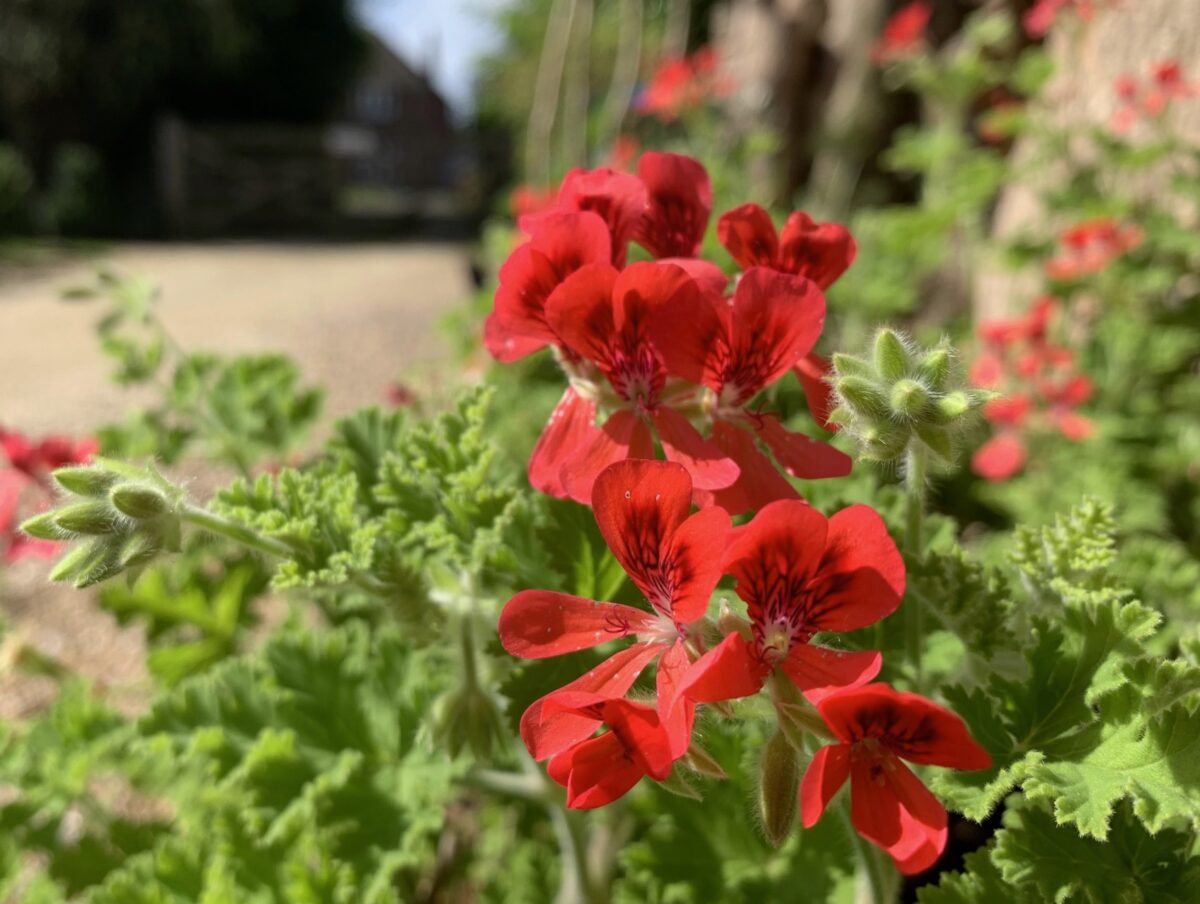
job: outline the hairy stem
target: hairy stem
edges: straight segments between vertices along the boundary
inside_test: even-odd
[[[290,557],[294,551],[283,542],[261,535],[245,525],[230,520],[198,506],[186,504],[181,512],[183,520],[212,534],[224,537],[251,549],[269,555],[282,558]]]
[[[905,545],[910,557],[915,559],[922,554],[924,513],[926,498],[928,452],[924,445],[914,439],[906,453],[905,470]],[[911,603],[904,607],[904,621],[907,656],[913,669],[918,692],[924,689],[921,662],[921,648],[923,640],[923,608],[919,604]]]

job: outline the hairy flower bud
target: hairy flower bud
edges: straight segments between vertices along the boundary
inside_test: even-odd
[[[61,487],[71,493],[86,497],[102,497],[118,479],[118,475],[101,467],[86,466],[60,468],[54,472],[54,479]]]
[[[110,497],[113,506],[123,514],[137,520],[146,520],[157,517],[165,512],[168,506],[167,500],[163,493],[153,487],[133,484],[119,485],[112,490]]]
[[[831,381],[838,405],[829,418],[857,441],[861,458],[883,462],[899,462],[914,445],[926,447],[944,465],[953,463],[962,431],[972,423],[972,416],[987,400],[991,394],[965,388],[955,365],[953,349],[944,342],[931,349],[921,349],[906,337],[888,328],[879,331],[872,346],[870,364],[864,358],[835,353]]]
[[[116,528],[114,513],[108,505],[101,501],[92,501],[69,505],[55,511],[55,522],[60,529],[69,534],[96,535],[100,536],[112,533]]]
[[[764,747],[760,767],[760,806],[763,830],[767,842],[773,847],[778,847],[785,841],[795,822],[800,771],[797,753],[782,731],[777,731]]]

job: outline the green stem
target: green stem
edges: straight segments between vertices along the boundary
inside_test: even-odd
[[[898,896],[898,875],[884,852],[861,836],[854,827],[849,811],[849,805],[845,802],[838,808],[849,833],[860,863],[861,873],[869,886],[874,904],[894,904]]]
[[[911,559],[917,560],[923,552],[923,527],[927,478],[928,453],[924,445],[914,439],[906,453],[905,476],[906,503],[905,508],[905,545]],[[915,677],[916,690],[920,692],[923,688],[921,653],[923,638],[923,606],[911,603],[904,607],[904,619],[906,652]]]
[[[210,533],[218,535],[265,554],[281,558],[288,558],[293,554],[293,550],[283,542],[261,535],[245,525],[232,521],[201,507],[186,504],[181,513],[183,520]]]

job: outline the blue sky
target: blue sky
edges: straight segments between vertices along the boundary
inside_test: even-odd
[[[508,5],[512,0],[357,0],[361,16],[365,24],[394,48],[414,67],[432,71],[430,75],[435,86],[460,114],[467,112],[471,105],[471,88],[476,58],[497,46],[501,37],[489,23],[489,14]]]

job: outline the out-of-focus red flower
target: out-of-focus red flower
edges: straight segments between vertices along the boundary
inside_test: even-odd
[[[788,217],[781,232],[777,233],[769,214],[757,204],[746,204],[725,213],[718,220],[718,238],[741,268],[764,267],[808,278],[824,290],[833,284],[853,263],[857,252],[856,244],[847,227],[836,223],[818,223],[802,211],[795,212]]]
[[[730,81],[719,72],[719,59],[714,48],[706,46],[697,50],[689,57],[674,57],[665,59],[659,63],[646,87],[641,91],[635,101],[634,107],[640,114],[652,116],[666,123],[673,122],[682,115],[730,94],[732,89]]]
[[[98,449],[98,443],[93,437],[79,440],[57,435],[35,440],[23,434],[0,428],[0,451],[7,466],[0,468],[0,555],[10,563],[26,557],[50,558],[57,554],[61,544],[29,537],[18,530],[22,519],[49,506],[54,498],[50,475],[56,468],[87,463]]]
[[[1048,336],[1050,321],[1058,308],[1053,299],[1045,297],[1037,300],[1025,316],[982,323],[977,331],[986,348],[973,363],[970,372],[970,381],[977,386],[1002,392],[1002,397],[987,404],[983,410],[984,417],[998,428],[996,435],[977,450],[971,461],[972,471],[990,481],[1004,481],[1018,473],[1027,461],[1028,451],[1023,434],[1054,429],[1073,442],[1091,436],[1092,422],[1075,410],[1090,399],[1093,387],[1088,376],[1076,372],[1072,350],[1052,344]]]
[[[730,529],[730,516],[722,509],[712,507],[690,515],[692,482],[685,468],[671,462],[631,460],[614,464],[597,477],[591,502],[598,526],[610,550],[649,603],[650,610],[541,590],[522,590],[507,603],[500,616],[499,635],[505,650],[520,658],[541,659],[595,647],[618,638],[634,636],[637,641],[569,685],[533,703],[521,717],[521,735],[535,760],[555,756],[590,737],[605,719],[599,714],[584,714],[569,706],[558,710],[549,702],[560,694],[582,692],[613,697],[623,696],[648,664],[658,658],[657,692],[673,755],[681,756],[689,744],[693,710],[690,704],[675,705],[679,682],[692,660],[686,642],[703,645],[703,639],[693,628],[705,615],[709,600],[721,575],[721,559]]]
[[[1144,234],[1140,227],[1132,224],[1120,224],[1108,216],[1083,222],[1066,229],[1060,236],[1058,253],[1046,263],[1045,270],[1049,278],[1057,280],[1074,280],[1100,272],[1116,259],[1136,248],[1143,242]]]
[[[553,208],[556,202],[557,192],[551,188],[539,188],[525,184],[521,184],[512,189],[509,198],[510,211],[515,220],[544,212]]]
[[[59,435],[52,435],[36,441],[25,435],[0,428],[0,449],[10,466],[32,479],[45,484],[50,473],[57,468],[69,465],[86,463],[98,450],[98,442],[93,438],[78,440]]]
[[[830,695],[816,705],[837,742],[817,751],[807,769],[800,786],[801,819],[807,829],[816,825],[833,796],[849,780],[851,787],[851,820],[858,833],[891,855],[899,871],[907,875],[920,873],[932,866],[944,850],[947,836],[947,813],[943,806],[902,761],[967,770],[988,769],[992,757],[972,737],[959,716],[919,695],[899,692],[884,684],[874,684]]]
[[[668,735],[654,707],[625,700],[585,693],[560,693],[549,698],[543,706],[543,713],[593,721],[609,729],[595,737],[587,738],[555,755],[547,763],[549,777],[567,790],[567,806],[574,809],[592,809],[612,803],[633,788],[643,776],[662,782],[670,775],[674,759]]]
[[[646,188],[648,203],[635,235],[636,241],[657,258],[692,258],[698,254],[707,228],[713,202],[712,187],[706,170],[698,161],[683,155],[648,151],[639,159],[636,173]]]
[[[610,463],[628,458],[654,458],[654,435],[660,442],[668,459],[684,465],[698,490],[715,490],[731,486],[739,474],[738,466],[718,447],[703,438],[693,425],[671,405],[664,354],[673,354],[672,345],[688,341],[683,332],[655,337],[650,331],[656,310],[683,297],[691,307],[701,307],[705,295],[699,284],[677,265],[661,262],[638,262],[620,271],[608,264],[590,264],[575,272],[557,288],[546,303],[546,319],[571,354],[592,366],[608,385],[609,416],[601,427],[589,431],[582,444],[560,465],[561,483],[570,497],[584,503],[590,499],[595,478]]]
[[[412,406],[418,402],[418,395],[407,385],[401,382],[394,382],[387,387],[386,395],[389,403],[396,407],[403,408]]]
[[[1062,15],[1070,15],[1081,21],[1091,21],[1100,10],[1117,8],[1122,0],[1039,0],[1023,17],[1022,22],[1027,33],[1031,38],[1040,39],[1046,36]]]
[[[613,170],[622,171],[629,171],[640,150],[639,144],[636,138],[627,134],[621,134],[616,137],[609,151],[607,166]]]
[[[882,35],[871,50],[871,56],[876,65],[885,66],[920,55],[927,47],[925,33],[932,15],[932,0],[915,0],[891,15],[885,25]]]
[[[708,293],[676,296],[653,313],[650,329],[670,374],[709,388],[715,394],[709,411],[713,424],[712,441],[741,468],[737,482],[726,488],[709,488],[700,500],[720,505],[735,514],[758,508],[778,498],[797,498],[797,494],[756,447],[755,438],[764,443],[787,472],[805,480],[847,475],[853,462],[844,453],[804,435],[787,431],[773,415],[746,409],[753,398],[809,354],[823,327],[826,300],[811,280],[755,266],[744,273],[731,300]]]
[[[1120,103],[1110,119],[1110,127],[1116,134],[1124,134],[1134,127],[1140,118],[1156,119],[1164,114],[1172,102],[1200,94],[1200,83],[1190,83],[1184,79],[1181,65],[1178,61],[1169,59],[1160,61],[1150,66],[1148,75],[1143,81],[1126,74],[1119,77],[1113,87]]]
[[[696,661],[681,682],[680,693],[697,702],[712,702],[754,695],[777,668],[814,703],[840,688],[862,685],[877,676],[882,660],[878,651],[844,652],[811,643],[815,633],[851,631],[874,624],[898,609],[904,592],[906,567],[879,514],[864,505],[851,506],[828,519],[802,500],[783,500],[767,505],[746,525],[735,530],[722,564],[722,571],[735,577],[737,594],[746,601],[751,625],[749,637],[735,631]]]

